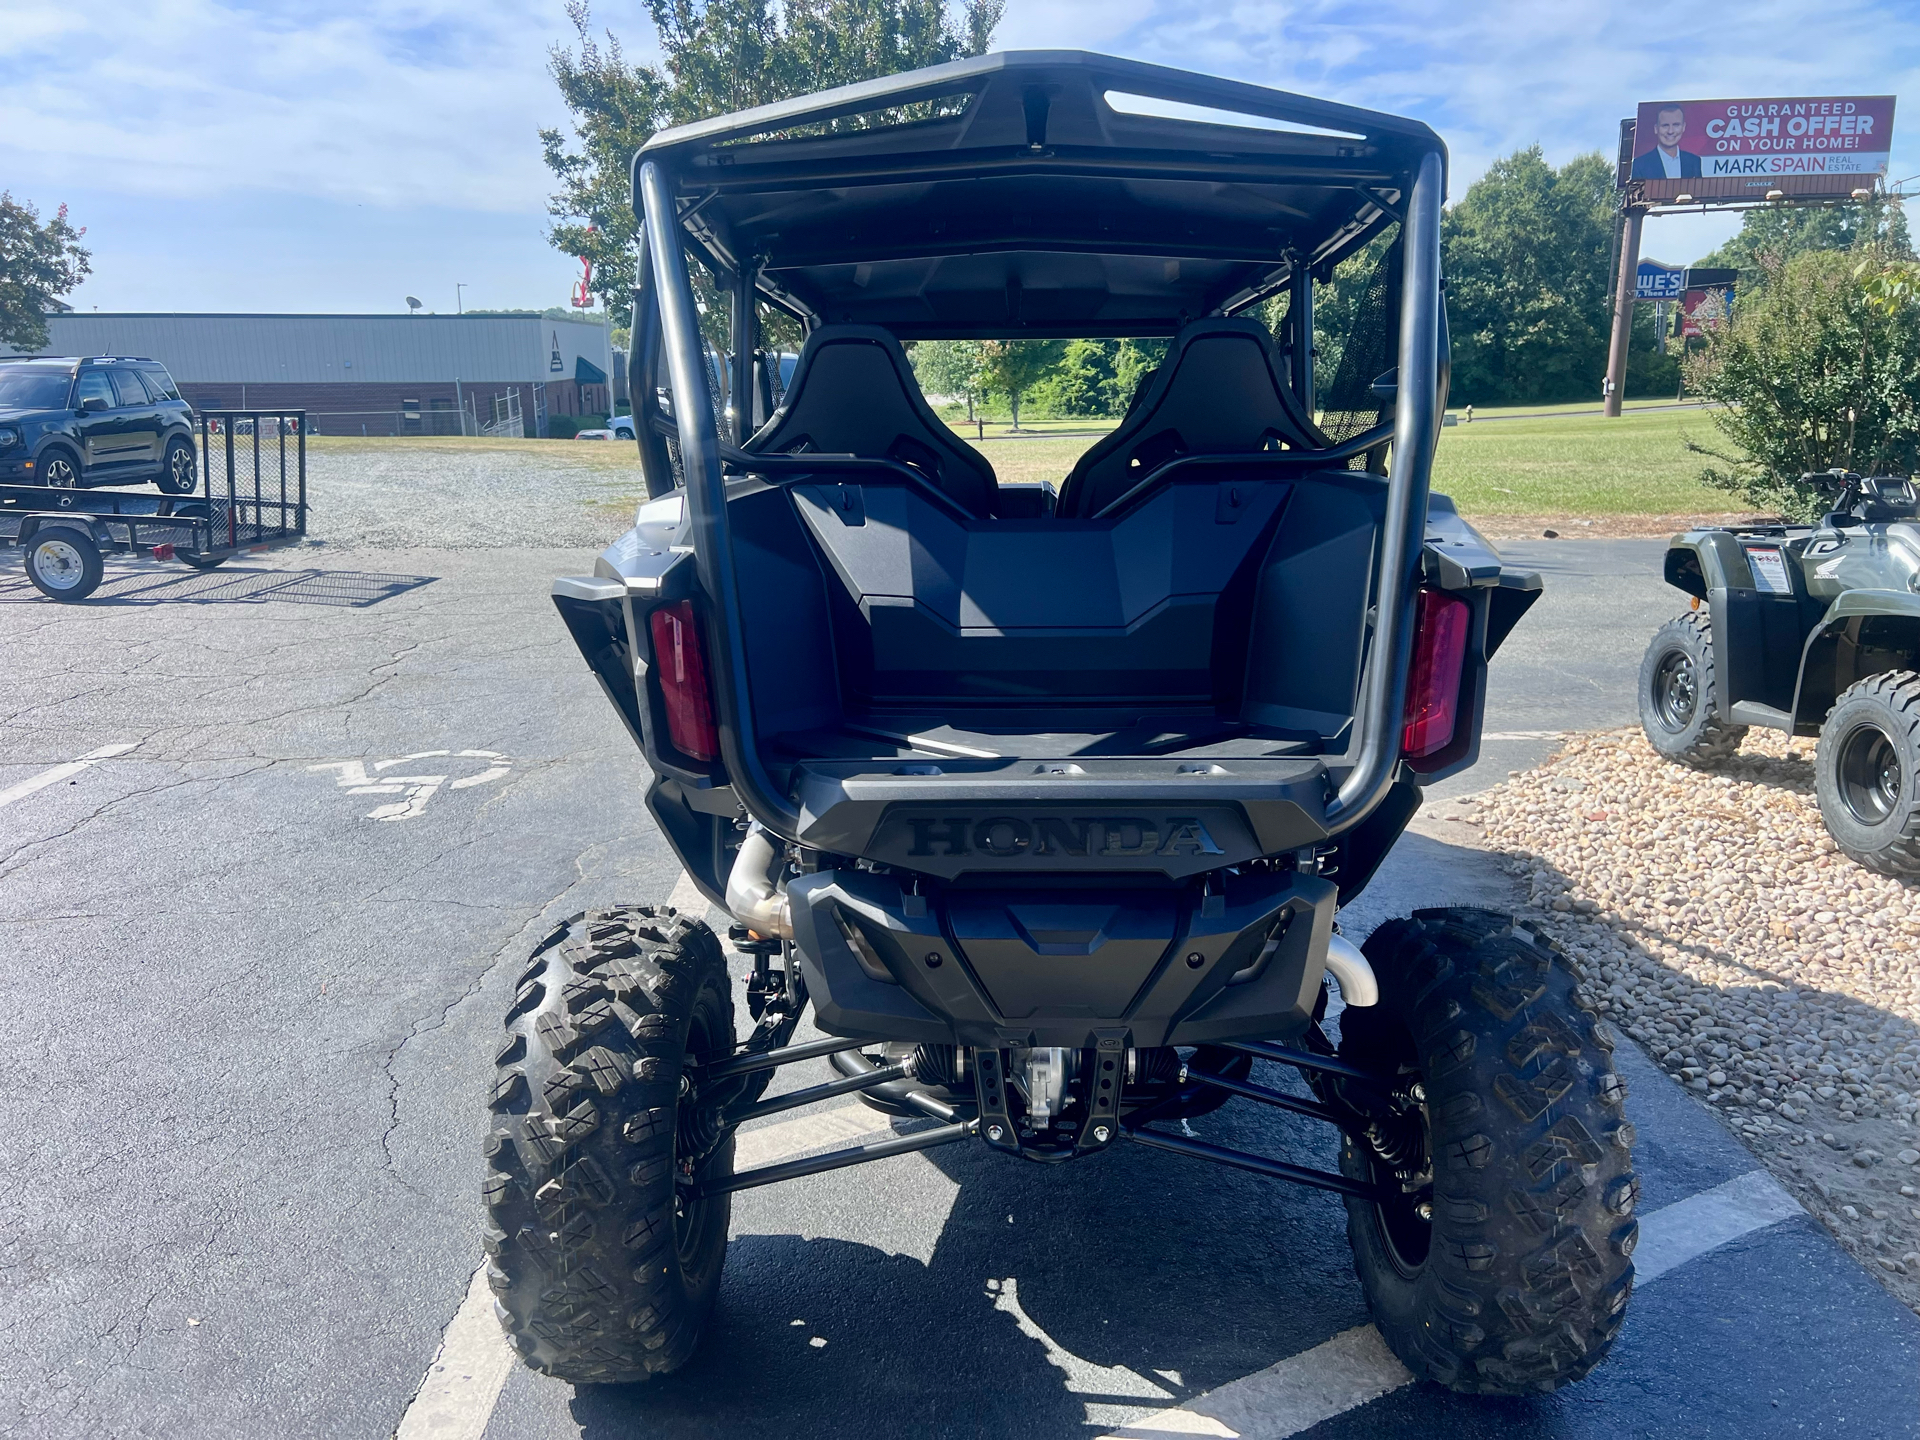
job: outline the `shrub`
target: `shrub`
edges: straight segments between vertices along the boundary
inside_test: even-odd
[[[1764,292],[1740,304],[1731,322],[1708,335],[1705,348],[1685,361],[1688,388],[1723,406],[1711,415],[1732,453],[1688,441],[1689,449],[1716,462],[1702,471],[1704,482],[1743,495],[1751,503],[1803,518],[1817,515],[1826,491],[1799,481],[1799,475],[1837,467],[1862,473],[1911,473],[1920,457],[1920,300],[1914,300],[1908,265],[1878,252],[1815,251],[1767,263]]]

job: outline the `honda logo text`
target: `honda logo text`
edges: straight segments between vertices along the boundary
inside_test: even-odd
[[[1223,854],[1203,822],[1197,818],[1169,818],[1156,821],[1133,817],[1041,818],[1028,819],[1004,816],[977,820],[966,817],[902,817],[914,837],[909,857],[982,855],[999,859],[1023,856],[1132,857]]]

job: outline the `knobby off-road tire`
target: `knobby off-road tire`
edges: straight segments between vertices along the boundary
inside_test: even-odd
[[[1381,925],[1363,947],[1380,980],[1381,1002],[1341,1013],[1342,1057],[1399,1074],[1424,1086],[1423,1116],[1432,1164],[1431,1220],[1422,1220],[1414,1197],[1383,1204],[1348,1198],[1349,1238],[1374,1321],[1394,1352],[1416,1376],[1464,1393],[1508,1395],[1551,1390],[1585,1376],[1605,1355],[1620,1328],[1631,1292],[1639,1183],[1631,1169],[1632,1126],[1622,1115],[1626,1088],[1611,1066],[1612,1030],[1574,999],[1573,981],[1543,942],[1505,916],[1471,909],[1435,909]],[[1346,1138],[1341,1169],[1352,1178],[1392,1181],[1372,1145]]]
[[[1643,658],[1638,685],[1639,713],[1646,737],[1655,750],[1670,760],[1696,767],[1714,766],[1734,756],[1747,732],[1747,727],[1729,723],[1721,712],[1710,620],[1704,612],[1695,611],[1680,615],[1657,630]]]
[[[1844,691],[1823,724],[1815,762],[1816,796],[1828,833],[1849,857],[1875,871],[1901,877],[1920,877],[1920,673],[1895,670],[1863,679]]]
[[[734,1043],[731,996],[722,948],[708,926],[664,906],[632,906],[577,915],[534,950],[507,1016],[507,1038],[498,1056],[483,1194],[488,1216],[485,1243],[498,1316],[511,1342],[531,1368],[576,1383],[626,1383],[676,1369],[691,1357],[719,1286],[728,1232],[730,1196],[686,1202],[684,1186],[697,1156],[709,1153],[705,1174],[731,1173],[732,1139],[713,1147],[712,1129],[681,1080],[688,1057],[728,1051]]]

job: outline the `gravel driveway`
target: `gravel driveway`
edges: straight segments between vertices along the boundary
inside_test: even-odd
[[[1812,791],[1812,742],[1750,731],[1740,754],[1711,773],[1688,770],[1658,757],[1637,730],[1574,737],[1554,760],[1480,796],[1444,807],[1484,829],[1486,843],[1514,855],[1542,920],[1603,1008],[1700,1099],[1713,1106],[1815,1214],[1910,1306],[1920,1311],[1920,972],[1920,889],[1866,870],[1841,855],[1824,831]]]
[[[329,445],[324,438],[309,448],[310,537],[336,549],[602,548],[632,525],[633,511],[644,492],[632,445],[579,441],[474,442],[401,440],[382,445]]]

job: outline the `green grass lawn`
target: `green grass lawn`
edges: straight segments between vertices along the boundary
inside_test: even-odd
[[[1703,486],[1697,478],[1704,462],[1684,449],[1685,436],[1712,445],[1719,437],[1708,414],[1698,410],[1630,410],[1616,420],[1597,415],[1559,415],[1540,418],[1493,419],[1501,412],[1476,411],[1475,423],[1448,427],[1441,433],[1432,486],[1452,498],[1465,515],[1564,515],[1585,517],[1733,512],[1746,508],[1737,496]]]
[[[1445,428],[1437,454],[1433,483],[1468,515],[1562,515],[1583,517],[1731,512],[1744,508],[1737,497],[1699,484],[1700,459],[1684,450],[1683,437],[1690,435],[1710,444],[1718,435],[1705,411],[1657,409],[1631,405],[1621,418],[1573,413],[1591,406],[1552,407],[1537,419],[1524,410],[1476,410],[1475,422]],[[985,453],[1002,480],[1059,480],[1108,426],[1089,421],[1029,422],[1033,435],[1010,436],[1003,425],[987,424],[985,441],[974,439],[973,426],[954,427]]]
[[[1743,509],[1739,497],[1704,487],[1697,478],[1702,462],[1683,448],[1685,436],[1713,444],[1719,436],[1705,410],[1630,407],[1618,420],[1577,412],[1592,406],[1546,407],[1548,413],[1476,409],[1476,421],[1443,429],[1432,483],[1469,517],[1509,515],[1591,517],[1728,513]],[[559,464],[602,472],[618,487],[641,488],[636,448],[627,442],[445,437],[377,438],[314,436],[307,442],[314,452],[443,455],[519,454],[533,464]],[[987,457],[1002,481],[1060,480],[1112,422],[1081,420],[1028,421],[1019,435],[1003,423],[988,422],[980,439],[976,428],[960,419],[953,428]]]

